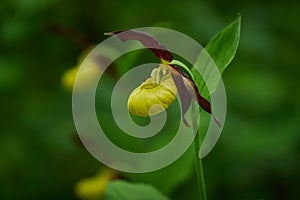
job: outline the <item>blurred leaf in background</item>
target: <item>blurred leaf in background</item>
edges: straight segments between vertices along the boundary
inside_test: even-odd
[[[114,181],[109,184],[107,190],[106,199],[111,200],[117,199],[132,200],[140,200],[138,199],[151,200],[155,199],[158,200],[167,200],[168,198],[162,194],[161,195],[160,191],[153,187],[153,186],[141,183],[134,183],[136,184],[126,182],[124,181]]]

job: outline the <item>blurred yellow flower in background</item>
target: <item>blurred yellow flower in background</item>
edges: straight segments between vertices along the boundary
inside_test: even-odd
[[[76,75],[78,71],[79,67],[74,67],[72,68],[71,68],[65,71],[63,75],[62,74],[62,79],[61,79],[63,87],[67,90],[70,91],[72,91],[76,76]]]
[[[97,74],[100,70],[100,66],[97,64],[96,59],[93,59],[93,57],[89,57],[87,56],[91,51],[94,46],[91,46],[85,50],[81,53],[78,60],[78,64],[74,67],[66,70],[63,74],[61,78],[61,82],[63,87],[68,91],[72,91],[76,76],[78,71],[80,67],[83,63],[84,61],[84,67],[81,71],[79,78],[81,83],[80,88],[84,89],[85,88],[91,85],[91,80],[97,76]]]
[[[104,167],[94,176],[85,178],[80,180],[75,184],[74,189],[75,195],[79,198],[83,200],[90,200],[103,198],[105,195],[106,187],[108,183],[112,180],[116,178],[117,174],[117,172],[109,168]]]

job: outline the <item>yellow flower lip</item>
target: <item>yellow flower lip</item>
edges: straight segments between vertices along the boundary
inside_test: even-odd
[[[154,80],[156,77],[149,78],[145,81],[133,91],[129,97],[128,102],[128,108],[131,113],[143,117],[152,116],[160,113],[167,109],[170,104],[176,99],[177,90],[175,85],[170,74],[168,73],[161,78],[159,84]]]
[[[141,89],[151,89],[155,88],[159,86],[159,84],[153,83],[149,82],[151,83],[147,83],[147,81],[145,81],[141,86],[140,84]]]

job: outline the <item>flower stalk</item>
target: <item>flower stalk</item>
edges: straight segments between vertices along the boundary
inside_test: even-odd
[[[194,142],[194,150],[195,154],[194,155],[195,163],[195,167],[197,179],[197,186],[198,196],[199,200],[207,200],[206,187],[203,168],[202,159],[197,155],[199,155],[198,153],[201,145],[200,132],[200,128],[199,128],[196,134]]]

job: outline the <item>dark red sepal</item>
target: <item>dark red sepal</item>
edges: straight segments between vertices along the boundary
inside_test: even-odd
[[[186,125],[188,125],[188,124],[184,116],[188,109],[191,103],[192,98],[193,99],[198,102],[202,109],[211,114],[211,107],[210,102],[203,97],[201,95],[197,87],[192,79],[187,75],[183,72],[181,68],[173,65],[169,65],[171,74],[174,82],[178,91],[181,103],[182,109],[183,120]]]
[[[139,31],[135,30],[124,30],[120,31],[116,31],[107,33],[104,34],[107,35],[116,35],[120,40],[124,42],[130,40],[136,40],[140,42],[147,48],[151,50],[159,59],[163,61],[170,62],[173,60],[173,55],[162,45],[154,38],[150,35],[144,32]]]

